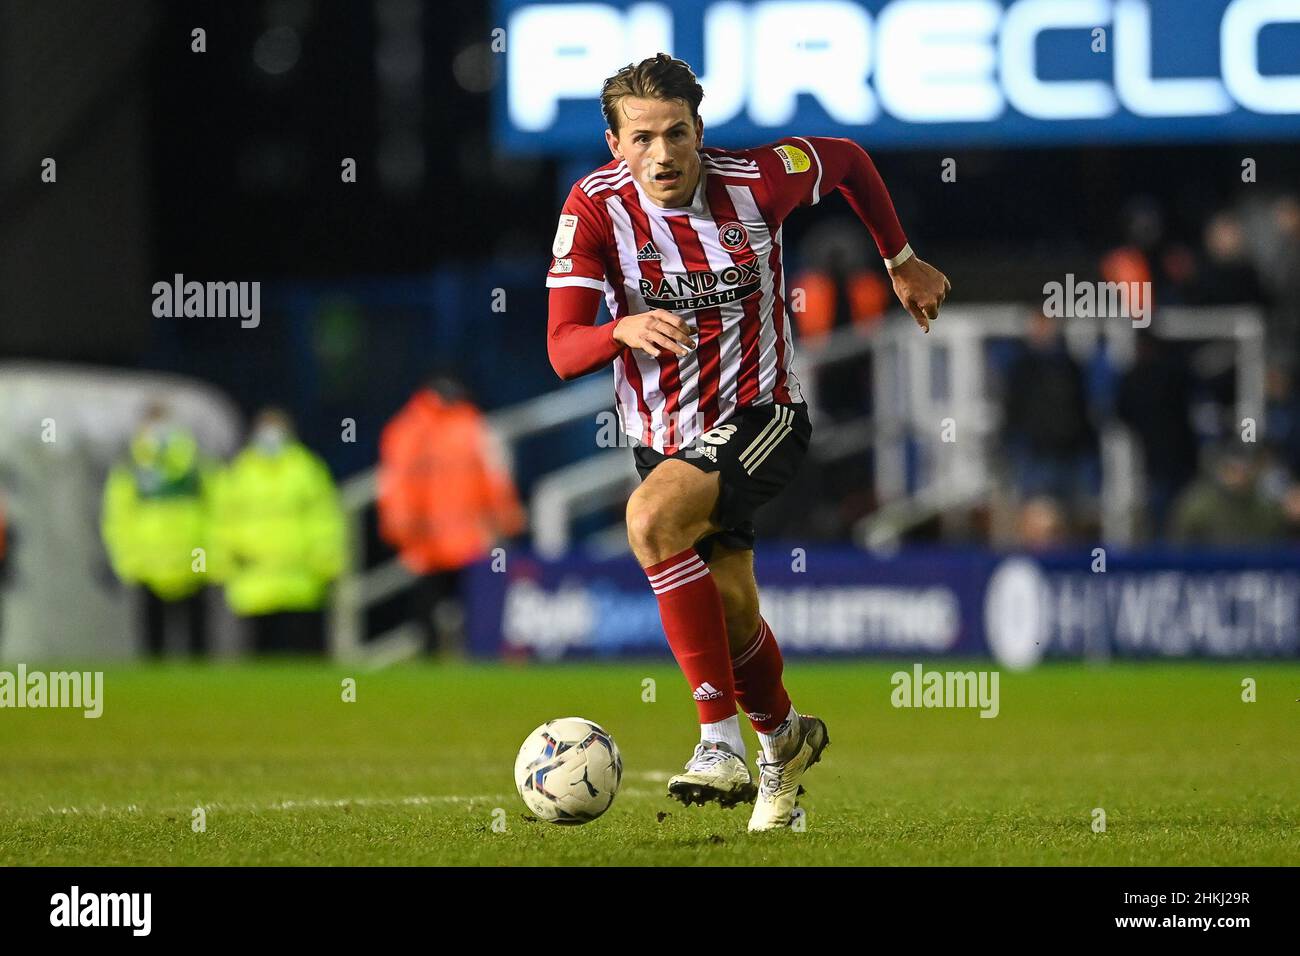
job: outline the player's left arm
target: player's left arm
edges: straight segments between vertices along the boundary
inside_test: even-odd
[[[952,286],[944,274],[915,255],[900,223],[888,191],[872,159],[862,147],[848,139],[824,137],[791,137],[770,148],[758,151],[761,162],[774,171],[770,178],[777,184],[776,193],[789,207],[781,211],[782,218],[794,205],[813,205],[837,189],[870,232],[890,274],[895,292],[901,303],[927,333]]]

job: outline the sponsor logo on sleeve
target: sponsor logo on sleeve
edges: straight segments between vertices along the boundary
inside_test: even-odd
[[[811,167],[811,162],[807,154],[799,148],[791,145],[781,145],[773,148],[775,153],[781,158],[787,174],[795,174],[808,171]]]
[[[554,256],[558,258],[566,256],[571,251],[578,222],[578,216],[570,214],[562,214],[560,218],[552,249]]]

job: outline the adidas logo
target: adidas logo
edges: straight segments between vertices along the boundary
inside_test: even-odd
[[[694,690],[693,694],[693,698],[698,701],[711,700],[721,698],[724,694],[715,688],[708,682],[706,681]]]
[[[637,261],[662,261],[663,257],[657,250],[652,241],[647,241],[647,243],[641,247],[637,254]]]

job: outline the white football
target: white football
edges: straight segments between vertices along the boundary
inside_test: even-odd
[[[612,805],[621,781],[623,760],[613,739],[601,726],[583,718],[569,717],[548,721],[528,735],[517,756],[514,773],[518,792],[530,811],[541,820],[555,824],[580,825],[596,819]]]

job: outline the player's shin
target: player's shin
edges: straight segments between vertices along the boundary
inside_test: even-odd
[[[737,700],[756,731],[768,760],[779,756],[783,744],[797,730],[798,718],[782,682],[783,660],[775,638],[767,622],[760,617],[760,625],[752,640],[732,661]]]
[[[723,604],[717,587],[708,567],[692,547],[644,569],[658,601],[661,619],[670,647],[692,690],[701,724],[705,726],[736,719],[736,700]]]

